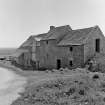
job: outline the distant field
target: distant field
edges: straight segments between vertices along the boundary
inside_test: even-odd
[[[13,54],[15,52],[16,48],[0,48],[0,57],[3,56],[5,56]]]

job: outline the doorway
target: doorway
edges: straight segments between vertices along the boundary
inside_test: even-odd
[[[60,69],[61,67],[61,60],[59,59],[57,59],[57,69]]]
[[[74,66],[73,65],[73,61],[71,59],[69,63],[70,67]]]
[[[95,42],[96,46],[95,44],[96,49],[96,53],[97,51],[99,54],[100,50],[100,39],[96,39]]]

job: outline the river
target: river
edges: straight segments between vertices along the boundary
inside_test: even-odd
[[[19,94],[17,93],[24,91],[24,86],[22,86],[26,83],[26,79],[23,77],[16,74],[11,70],[6,69],[4,68],[0,68],[0,105],[10,105],[13,101],[19,97]]]

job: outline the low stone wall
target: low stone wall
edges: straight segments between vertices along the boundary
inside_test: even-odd
[[[35,70],[35,68],[31,66],[27,66],[21,65],[17,63],[14,61],[12,61],[12,65],[13,65],[17,67],[22,69],[23,70]]]

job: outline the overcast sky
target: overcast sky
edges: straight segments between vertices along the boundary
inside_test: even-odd
[[[96,25],[99,25],[104,34],[105,34],[105,0],[0,0],[0,47],[17,47],[21,45],[30,35],[42,33],[46,32],[49,30],[49,26],[51,25],[58,26],[63,25],[67,25],[69,24],[73,29],[89,27]]]

